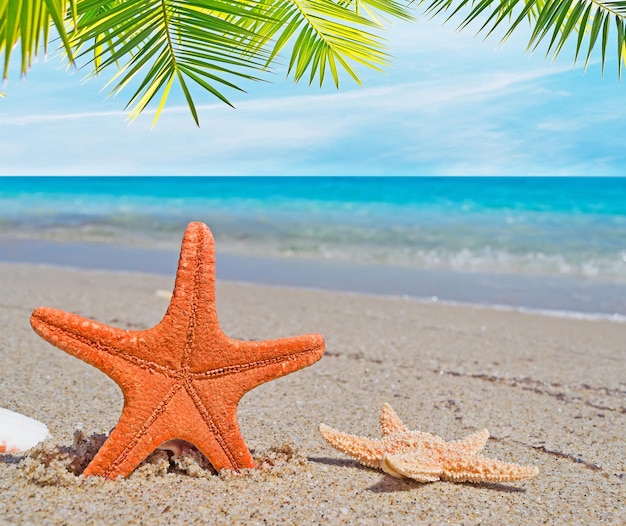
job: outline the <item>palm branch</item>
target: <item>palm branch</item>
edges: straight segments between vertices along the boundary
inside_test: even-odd
[[[0,0],[0,51],[4,56],[4,78],[8,72],[10,59],[17,43],[21,45],[22,74],[26,72],[40,48],[47,49],[52,25],[60,36],[61,47],[71,61],[77,61],[96,75],[111,69],[114,73],[108,84],[112,94],[131,89],[129,118],[134,119],[152,102],[158,99],[154,121],[158,120],[173,86],[180,86],[195,122],[199,122],[192,87],[199,87],[230,105],[224,88],[241,90],[242,82],[256,80],[278,60],[282,52],[288,51],[288,72],[297,82],[306,76],[310,84],[317,79],[321,85],[330,77],[338,87],[341,70],[358,82],[357,65],[380,70],[390,59],[380,34],[388,18],[412,19],[407,0]],[[603,69],[612,29],[617,35],[618,75],[624,60],[626,1],[586,0],[423,0],[420,4],[428,15],[448,13],[448,18],[461,18],[461,29],[474,22],[482,23],[479,31],[489,35],[501,26],[506,27],[505,40],[527,19],[532,27],[529,49],[535,49],[541,42],[548,41],[548,52],[558,56],[567,41],[574,41],[576,59],[586,47],[586,66],[594,49],[599,45]]]
[[[381,39],[363,31],[359,27],[376,28],[376,22],[357,13],[355,4],[340,5],[328,0],[78,0],[78,26],[68,34],[78,59],[85,58],[93,65],[95,74],[113,66],[117,71],[109,83],[114,94],[133,84],[134,92],[129,101],[131,120],[136,118],[151,100],[159,93],[160,98],[154,120],[158,119],[175,81],[181,87],[194,120],[198,123],[198,116],[189,87],[190,82],[197,84],[226,103],[230,104],[221,87],[240,89],[236,79],[259,80],[257,73],[268,68],[281,48],[298,32],[292,52],[292,63],[297,81],[309,67],[312,80],[317,73],[322,83],[327,67],[338,85],[337,64],[357,79],[348,59],[374,67],[385,62]],[[394,11],[406,19],[409,14],[394,0],[382,0],[380,8]],[[279,34],[273,43],[272,37]]]
[[[50,35],[50,29],[53,24],[61,39],[63,45],[71,61],[72,57],[72,50],[66,30],[69,24],[76,21],[76,0],[0,0],[0,53],[4,57],[3,74],[3,80],[7,79],[12,54],[19,42],[21,62],[20,72],[25,75],[42,47],[47,52]]]
[[[428,0],[420,0],[427,14],[434,16],[440,13],[449,12],[448,20],[461,17],[459,28],[463,29],[475,21],[481,23],[478,32],[489,36],[498,28],[505,27],[506,31],[502,40],[506,41],[522,22],[529,21],[532,29],[527,49],[534,52],[541,43],[547,43],[547,55],[558,56],[566,43],[571,41],[574,45],[574,63],[586,48],[585,70],[589,63],[593,50],[599,45],[603,73],[606,60],[606,54],[612,26],[615,32],[617,48],[617,73],[621,76],[622,62],[626,61],[626,1],[621,0]]]

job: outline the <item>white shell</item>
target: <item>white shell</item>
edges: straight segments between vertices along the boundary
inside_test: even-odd
[[[0,453],[19,453],[27,450],[33,447],[50,435],[46,425],[38,421],[15,412],[0,407]]]

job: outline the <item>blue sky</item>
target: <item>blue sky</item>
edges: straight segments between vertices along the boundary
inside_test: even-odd
[[[205,94],[199,96],[201,126],[198,130],[180,96],[174,95],[156,127],[151,129],[152,115],[148,113],[129,126],[122,111],[130,92],[105,101],[104,79],[83,83],[83,73],[68,74],[58,59],[40,60],[23,81],[15,69],[4,89],[9,97],[0,100],[0,174],[248,174],[400,175],[473,174],[622,175],[625,158],[626,88],[617,82],[615,58],[608,62],[604,79],[596,62],[585,73],[572,67],[573,54],[565,51],[556,62],[544,59],[544,53],[525,54],[526,34],[517,34],[502,48],[495,37],[484,41],[467,30],[457,34],[453,24],[443,26],[440,20],[419,19],[416,23],[397,23],[385,33],[395,60],[383,73],[361,71],[366,86],[360,87],[345,76],[340,90],[292,83],[281,69],[272,77],[273,83],[246,84],[247,94],[234,94],[235,111]]]

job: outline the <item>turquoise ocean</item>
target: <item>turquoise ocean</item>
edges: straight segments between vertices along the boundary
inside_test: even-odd
[[[58,252],[94,250],[93,267],[115,268],[116,250],[133,250],[135,260],[149,252],[175,254],[185,225],[190,221],[206,221],[215,235],[219,253],[232,258],[233,266],[245,267],[244,261],[257,263],[256,270],[248,276],[230,275],[223,264],[226,278],[429,298],[607,315],[617,318],[626,314],[626,297],[621,304],[617,294],[626,290],[626,178],[354,178],[193,178],[59,177],[21,178],[1,177],[0,184],[0,260],[57,263]],[[548,283],[567,295],[555,306],[548,301],[526,301],[522,296],[535,286],[538,299],[549,300]],[[394,282],[388,289],[372,290],[354,277],[362,271],[362,282],[375,279]],[[296,265],[308,279],[278,279]],[[487,280],[496,288],[481,298],[481,284]],[[441,289],[426,287],[416,291],[413,281],[438,285]],[[569,299],[589,295],[585,309]],[[511,282],[527,292],[513,292],[502,295]],[[326,272],[335,285],[320,285]],[[356,282],[349,287],[343,286],[347,280]]]

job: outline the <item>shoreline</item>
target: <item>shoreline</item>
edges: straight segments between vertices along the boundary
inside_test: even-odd
[[[284,258],[237,254],[220,251],[218,245],[216,259],[217,279],[226,281],[380,296],[415,299],[422,302],[485,307],[497,310],[510,310],[550,316],[578,319],[604,319],[616,322],[626,322],[626,284],[614,282],[561,276],[493,273],[413,268],[297,257]],[[55,241],[6,237],[0,236],[0,262],[20,264],[46,265],[89,270],[125,271],[163,275],[174,275],[178,258],[178,249],[138,247],[107,243]]]

